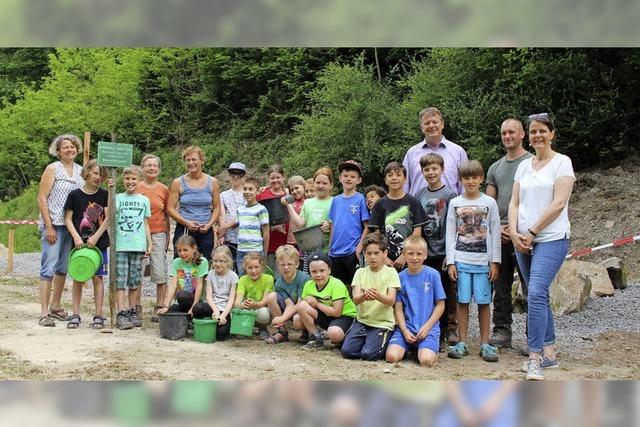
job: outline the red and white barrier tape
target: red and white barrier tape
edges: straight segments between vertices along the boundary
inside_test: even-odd
[[[615,240],[612,242],[602,245],[590,248],[586,248],[577,250],[572,252],[566,256],[566,260],[567,259],[575,258],[587,255],[600,250],[613,247],[619,247],[624,245],[633,243],[636,241],[640,240],[640,235],[635,236],[630,236]]]
[[[39,224],[39,220],[0,220],[0,224],[22,225],[37,225]]]

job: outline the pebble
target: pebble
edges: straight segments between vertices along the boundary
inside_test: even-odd
[[[384,368],[386,369],[383,369],[383,373],[389,373],[392,371],[388,368]]]

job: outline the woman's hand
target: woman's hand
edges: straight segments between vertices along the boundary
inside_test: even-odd
[[[52,226],[46,228],[46,239],[48,243],[52,245],[56,243],[57,239],[57,234],[55,228]]]
[[[198,222],[194,221],[186,221],[185,226],[188,230],[192,232],[196,232],[199,231],[200,225]]]
[[[521,234],[516,232],[511,234],[511,239],[516,250],[521,253],[529,253],[531,246],[530,242]]]
[[[212,225],[208,223],[206,224],[200,224],[198,228],[198,231],[201,233],[206,233],[211,229]]]

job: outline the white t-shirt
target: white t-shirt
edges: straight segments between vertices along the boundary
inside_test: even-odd
[[[224,311],[227,305],[229,299],[230,293],[234,286],[236,286],[238,282],[238,276],[234,271],[230,270],[223,276],[218,276],[214,270],[211,270],[207,276],[207,281],[208,285],[212,286],[213,296],[214,303],[220,312]]]
[[[562,177],[575,177],[572,166],[571,159],[565,155],[556,153],[552,159],[541,169],[537,171],[532,168],[532,158],[526,159],[519,165],[514,178],[519,185],[518,233],[525,234],[531,228],[553,201],[555,181]],[[543,230],[539,230],[534,242],[547,242],[570,237],[570,225],[568,217],[568,202],[557,218]]]

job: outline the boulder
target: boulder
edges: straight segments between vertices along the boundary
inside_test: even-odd
[[[612,284],[615,289],[625,289],[627,286],[627,276],[625,268],[622,260],[616,257],[611,257],[600,262],[599,265],[605,267]]]
[[[581,261],[572,260],[564,263],[553,282],[550,289],[550,300],[553,313],[562,315],[580,311],[586,304],[590,296],[592,284],[588,274],[585,273],[583,264],[588,264]]]

